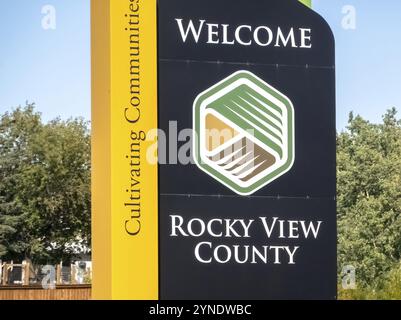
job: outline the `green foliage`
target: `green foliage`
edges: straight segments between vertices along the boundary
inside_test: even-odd
[[[18,108],[12,112],[3,114],[0,120],[0,258],[20,260],[24,258],[29,258],[36,262],[42,263],[67,261],[75,256],[72,244],[90,245],[90,135],[87,123],[80,119],[72,119],[67,121],[55,120],[43,125],[39,113],[34,112],[34,105],[28,105],[24,108]]]
[[[401,300],[401,264],[400,264],[386,274],[380,277],[375,287],[361,287],[354,290],[343,290],[340,286],[338,295],[339,299],[344,300]]]
[[[401,256],[401,122],[397,120],[395,108],[388,111],[384,117],[382,124],[372,124],[358,116],[354,117],[351,113],[348,130],[338,135],[337,142],[338,214],[339,251],[339,270],[345,265],[352,265],[356,267],[358,288],[378,288],[383,287],[382,277],[399,263]]]

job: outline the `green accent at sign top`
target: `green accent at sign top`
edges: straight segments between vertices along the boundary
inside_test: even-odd
[[[312,8],[312,0],[299,0],[299,1],[310,8]]]

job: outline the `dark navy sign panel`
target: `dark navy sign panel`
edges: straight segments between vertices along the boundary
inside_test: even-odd
[[[295,111],[295,161],[290,171],[249,196],[240,196],[194,165],[168,164],[159,166],[160,276],[160,299],[334,299],[336,295],[336,213],[335,72],[334,38],[326,22],[316,13],[295,0],[250,0],[246,2],[223,0],[159,0],[158,12],[159,92],[159,127],[168,135],[171,121],[177,121],[178,131],[193,127],[193,104],[198,95],[239,70],[249,71],[281,92],[291,100]],[[272,30],[274,38],[279,27],[286,36],[290,30],[311,29],[311,48],[301,48],[297,33],[297,48],[290,45],[277,47],[271,45],[263,47],[254,42],[248,46],[239,44],[209,44],[206,24],[197,42],[190,33],[184,42],[176,19],[181,19],[185,29],[191,19],[197,29],[200,20],[219,25],[226,24],[230,41],[237,26],[247,25],[254,29],[260,26],[267,26]],[[215,245],[270,246],[298,246],[295,264],[239,264],[231,261],[225,264],[215,262],[201,263],[195,259],[194,248],[202,241],[211,242]],[[172,237],[171,215],[179,215],[187,220],[198,218],[206,221],[212,219],[255,219],[255,225],[250,238],[234,238],[214,239],[206,235],[199,238],[191,237]],[[260,226],[260,217],[278,217],[283,220],[310,221],[321,221],[321,226],[317,238],[284,239],[277,237],[267,238]],[[244,28],[240,35],[245,38],[248,34]]]
[[[197,299],[228,300],[295,299],[333,299],[336,294],[336,265],[335,254],[336,248],[334,224],[336,204],[334,200],[326,199],[307,199],[295,198],[287,199],[253,198],[243,199],[239,197],[226,198],[198,196],[187,197],[162,195],[161,199],[166,217],[162,218],[162,228],[160,241],[161,251],[161,267],[160,271],[161,283],[160,293],[162,299]],[[182,216],[186,219],[182,227],[186,230],[185,222],[201,217],[206,222],[219,217],[226,219],[251,219],[255,221],[250,229],[251,238],[222,240],[212,238],[206,234],[198,238],[171,238],[169,232],[171,228],[167,226],[169,219],[168,214]],[[294,221],[300,218],[307,221],[324,220],[317,239],[312,236],[305,240],[300,227],[298,239],[289,239],[286,230],[283,235],[286,239],[279,239],[280,228],[275,228],[270,240],[266,238],[266,234],[259,218],[265,218],[270,227],[274,217],[287,221]],[[294,246],[300,246],[295,255],[295,265],[287,264],[289,257],[284,251],[280,251],[280,264],[275,264],[275,251],[270,249],[266,265],[257,256],[254,263],[237,264],[234,260],[234,245],[238,245],[240,259],[245,260],[245,246],[250,245],[248,258],[248,262],[252,262],[251,246],[255,246],[261,252],[263,246],[289,246],[292,251]],[[214,261],[210,264],[203,264],[194,261],[194,248],[201,242],[212,242],[212,248],[206,244],[200,247],[200,257],[205,260],[213,258],[213,250],[222,243],[230,248],[232,255],[231,260],[226,264],[219,264]],[[214,228],[215,233],[225,232],[224,228],[215,223]],[[227,259],[225,250],[220,250],[221,259]],[[194,223],[194,232],[201,230]],[[323,220],[322,213],[328,215]],[[241,228],[235,228],[240,233]]]

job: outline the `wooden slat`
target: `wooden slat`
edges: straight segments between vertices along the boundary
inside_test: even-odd
[[[73,286],[65,285],[62,286],[58,286],[53,290],[45,290],[39,286],[27,286],[23,287],[13,286],[4,286],[0,287],[0,300],[91,300],[91,285],[75,285]]]

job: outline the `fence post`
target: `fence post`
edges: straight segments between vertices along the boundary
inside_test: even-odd
[[[61,263],[56,266],[56,285],[58,285],[62,284],[61,272],[62,270],[62,262],[59,262]]]
[[[76,266],[73,264],[71,264],[71,284],[76,284]]]
[[[7,285],[8,279],[8,265],[6,262],[3,267],[3,272],[2,283],[3,285]]]
[[[22,282],[24,286],[28,286],[30,281],[30,263],[24,260],[22,263]]]
[[[30,274],[31,268],[30,270],[31,266],[31,263],[28,261],[26,264],[26,282],[25,282],[28,287],[30,283]]]

